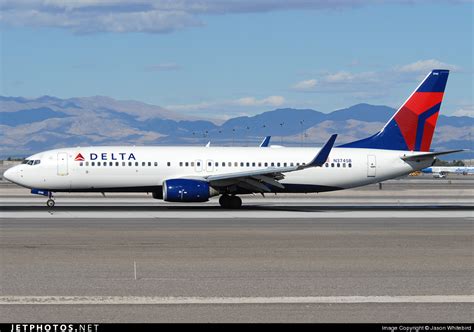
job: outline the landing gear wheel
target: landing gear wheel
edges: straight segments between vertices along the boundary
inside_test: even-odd
[[[242,201],[240,197],[233,195],[235,196],[231,196],[224,194],[226,195],[222,195],[219,199],[219,204],[220,204],[222,208],[229,209],[239,209],[242,205]]]
[[[229,200],[229,208],[232,209],[239,209],[242,205],[242,201],[240,197],[236,196],[231,196]]]
[[[56,202],[52,199],[48,199],[46,203],[48,207],[52,208],[53,206],[54,208],[55,203]]]
[[[219,203],[221,207],[226,208],[228,208],[228,202],[230,197],[227,195],[222,195],[219,199]]]

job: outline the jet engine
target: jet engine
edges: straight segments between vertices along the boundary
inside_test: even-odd
[[[208,182],[199,180],[187,179],[170,179],[163,182],[163,200],[171,202],[204,202],[209,200],[209,197],[217,195],[218,193],[217,191],[210,187]]]

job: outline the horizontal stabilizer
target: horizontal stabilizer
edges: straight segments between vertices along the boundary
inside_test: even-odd
[[[435,152],[425,153],[410,155],[405,155],[401,157],[402,160],[409,161],[419,160],[432,158],[441,155],[449,154],[459,152],[466,151],[463,149],[457,149],[459,150],[454,150]]]

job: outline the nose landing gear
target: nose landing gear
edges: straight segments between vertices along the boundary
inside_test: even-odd
[[[53,208],[55,206],[55,202],[53,196],[51,192],[48,192],[48,199],[46,203],[49,208]]]
[[[234,195],[230,196],[226,194],[223,194],[219,199],[219,204],[220,204],[222,208],[229,209],[237,209],[241,208],[242,204],[242,201],[240,197]]]

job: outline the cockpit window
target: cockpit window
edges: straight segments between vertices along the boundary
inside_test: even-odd
[[[22,164],[33,165],[37,165],[41,163],[41,160],[31,160],[25,159],[22,163]]]

